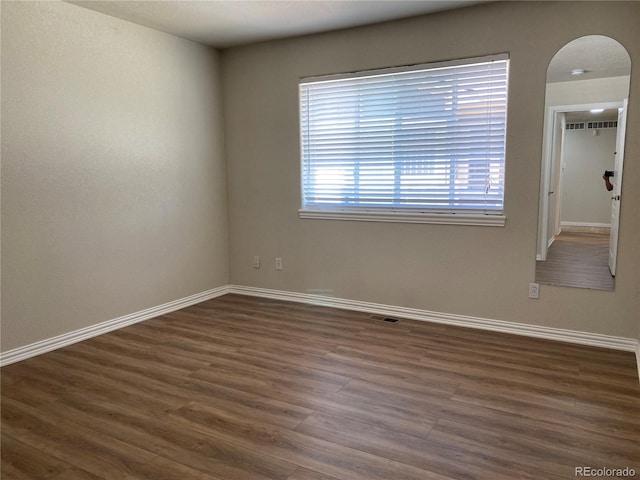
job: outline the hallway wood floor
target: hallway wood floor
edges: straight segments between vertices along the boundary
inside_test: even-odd
[[[363,313],[230,294],[200,304],[2,368],[2,479],[111,479],[326,480],[573,479],[575,466],[632,468],[640,473],[640,391],[634,354],[408,320],[390,323]]]
[[[614,290],[614,279],[611,275],[608,264],[609,256],[609,234],[562,232],[555,240],[548,251],[547,261],[536,261],[536,282],[544,284],[594,289],[603,290]]]

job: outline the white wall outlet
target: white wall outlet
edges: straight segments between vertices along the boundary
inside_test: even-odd
[[[283,258],[277,257],[275,259],[275,269],[278,270],[283,270],[282,259]]]
[[[539,284],[537,283],[529,283],[529,298],[534,299],[539,299]]]
[[[253,268],[259,269],[260,267],[260,256],[256,255],[253,258]]]

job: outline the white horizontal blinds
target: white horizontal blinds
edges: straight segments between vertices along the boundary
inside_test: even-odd
[[[502,213],[503,199],[508,63],[506,56],[480,61],[469,60],[465,65],[421,66],[411,70],[365,74],[339,79],[302,81],[300,85],[303,208],[361,208],[418,209],[422,211]]]

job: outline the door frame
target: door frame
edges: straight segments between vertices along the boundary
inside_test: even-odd
[[[609,109],[617,109],[623,107],[624,103],[622,100],[618,102],[604,102],[584,104],[562,105],[554,105],[546,107],[544,116],[543,135],[543,152],[541,166],[540,188],[539,195],[538,228],[536,260],[541,261],[546,260],[549,245],[548,240],[549,194],[551,181],[554,139],[554,134],[557,130],[560,116],[560,114],[581,111],[585,111],[598,108]]]
[[[624,160],[624,151],[626,140],[626,131],[628,104],[628,99],[624,98],[623,107],[618,110],[618,119],[616,139],[616,148],[613,183],[612,198],[611,197],[612,207],[610,236],[609,249],[609,268],[612,276],[616,275],[617,250],[619,233],[620,211],[621,194]]]

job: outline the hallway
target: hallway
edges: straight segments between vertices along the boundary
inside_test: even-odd
[[[603,290],[614,290],[614,277],[611,276],[608,265],[609,234],[562,232],[555,240],[549,249],[546,261],[536,261],[536,279],[537,283]]]

